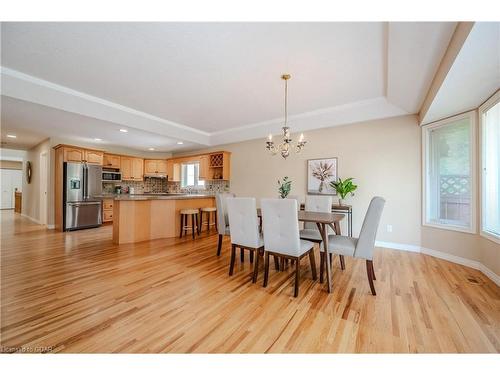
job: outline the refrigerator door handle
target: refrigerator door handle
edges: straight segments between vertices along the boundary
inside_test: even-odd
[[[84,200],[88,199],[88,169],[86,164],[83,164],[83,196]]]

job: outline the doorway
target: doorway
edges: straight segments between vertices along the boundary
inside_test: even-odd
[[[22,170],[8,169],[2,168],[0,171],[1,196],[0,209],[13,209],[15,200],[14,199],[14,194],[15,190],[22,191]]]

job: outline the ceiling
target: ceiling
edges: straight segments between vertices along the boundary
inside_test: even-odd
[[[438,91],[432,103],[421,122],[425,124],[476,108],[488,99],[494,92],[500,88],[500,23],[492,22],[481,22],[474,25]]]
[[[165,151],[183,150],[256,138],[280,131],[283,113],[283,83],[279,76],[286,71],[293,75],[289,85],[289,113],[293,131],[301,131],[417,112],[422,102],[455,28],[456,23],[437,22],[423,23],[331,23],[2,23],[2,104],[2,128],[45,137],[65,133],[69,137],[91,139],[96,137],[131,148],[155,147]],[[135,130],[134,137],[124,137],[117,130],[122,127]],[[179,140],[185,141],[181,147],[175,143]]]

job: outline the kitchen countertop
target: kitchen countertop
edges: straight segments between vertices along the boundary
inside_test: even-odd
[[[194,199],[211,198],[216,196],[213,194],[206,194],[200,193],[184,194],[175,193],[173,194],[131,194],[105,194],[95,197],[98,198],[109,199],[113,198],[115,200],[131,201],[152,200],[175,200]]]

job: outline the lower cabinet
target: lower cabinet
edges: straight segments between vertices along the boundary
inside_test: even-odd
[[[113,220],[113,199],[105,199],[104,198],[102,208],[103,206],[103,217],[102,219],[103,223],[106,222],[112,222]]]

